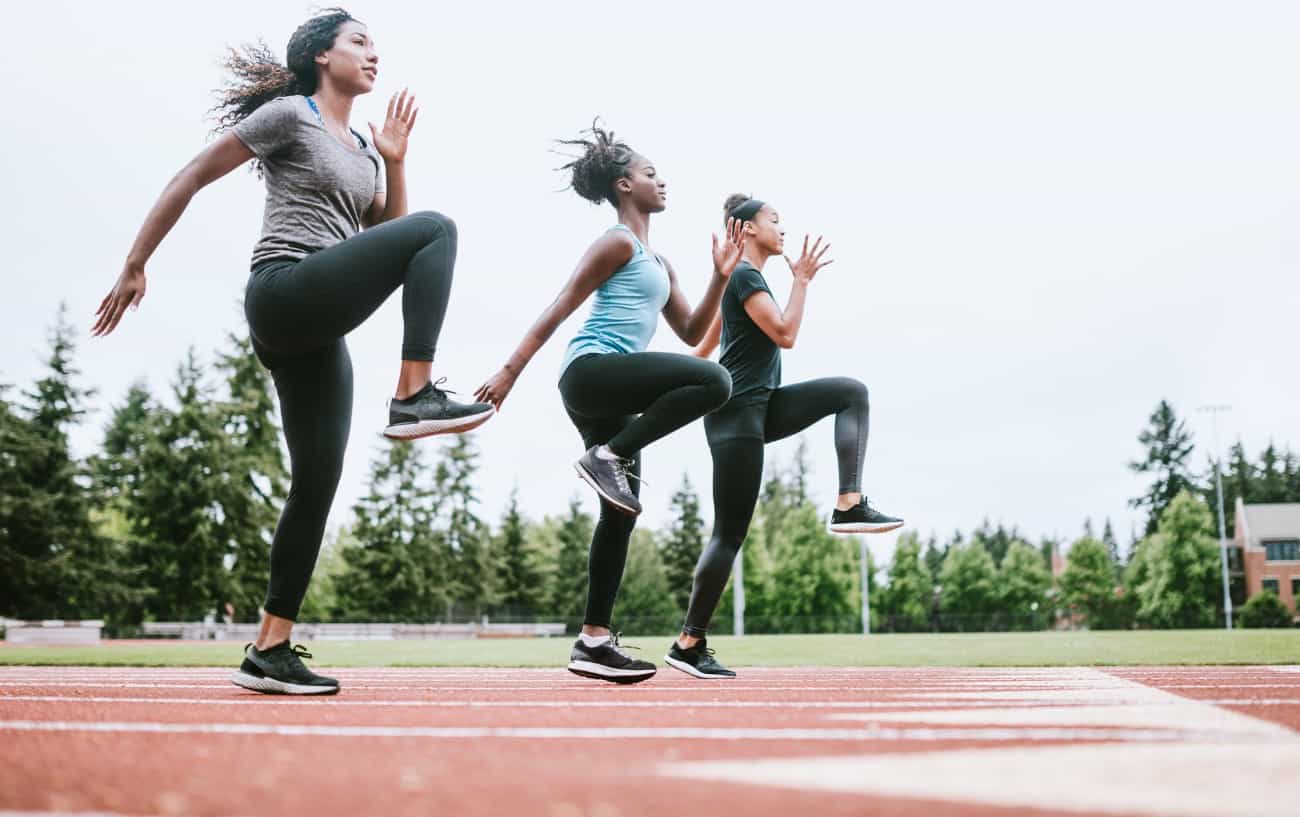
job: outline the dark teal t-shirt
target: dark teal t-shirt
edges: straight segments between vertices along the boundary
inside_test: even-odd
[[[781,368],[780,349],[749,316],[744,307],[746,300],[757,293],[766,293],[757,297],[773,297],[761,272],[749,263],[742,261],[733,272],[721,300],[722,327],[720,364],[730,372],[732,379],[732,393],[726,407],[743,406],[765,401],[781,382]]]

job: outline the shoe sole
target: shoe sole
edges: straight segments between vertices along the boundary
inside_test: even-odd
[[[574,660],[569,663],[567,668],[570,672],[584,677],[616,683],[625,684],[634,684],[647,680],[655,675],[658,670],[619,670],[607,667],[593,662]]]
[[[267,694],[300,695],[327,695],[336,694],[339,690],[338,686],[304,685],[278,681],[267,677],[259,677],[238,670],[230,678],[231,682],[238,686],[249,690]]]
[[[627,505],[610,495],[601,488],[596,480],[579,461],[573,465],[580,478],[585,482],[602,498],[618,509],[629,515],[638,516],[641,510]]]
[[[414,422],[389,425],[382,431],[385,437],[396,440],[412,440],[435,435],[467,432],[476,428],[484,423],[494,415],[495,409],[473,415],[446,420],[425,420]]]
[[[693,677],[708,680],[728,680],[737,677],[734,673],[730,675],[715,674],[703,673],[688,663],[677,660],[668,655],[665,655],[665,663],[674,668]]]
[[[831,524],[828,528],[829,532],[840,534],[858,534],[881,533],[892,531],[902,527],[905,523],[900,521],[895,523],[849,523]]]

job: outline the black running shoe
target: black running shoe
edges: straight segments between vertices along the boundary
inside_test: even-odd
[[[290,646],[288,640],[261,652],[252,643],[246,646],[244,659],[239,670],[231,676],[231,681],[238,686],[261,693],[298,695],[321,694],[336,694],[339,690],[339,684],[337,680],[315,674],[304,665],[302,659],[313,657],[302,645]]]
[[[477,427],[488,420],[494,413],[495,409],[491,403],[460,403],[449,399],[449,392],[438,387],[446,378],[442,378],[436,383],[428,383],[419,392],[404,399],[391,399],[389,406],[389,424],[383,432],[387,438],[401,440],[410,440],[438,434],[465,432]]]
[[[638,683],[654,676],[658,670],[654,664],[633,658],[624,652],[620,644],[621,632],[596,647],[587,647],[579,637],[572,649],[568,669],[577,675],[624,684]]]
[[[859,503],[844,511],[834,509],[829,527],[830,532],[846,534],[881,533],[894,530],[904,525],[904,520],[883,514],[868,505],[867,497],[863,495]]]
[[[694,677],[704,679],[720,679],[736,677],[736,673],[719,663],[714,657],[714,650],[706,646],[706,639],[701,638],[694,646],[688,649],[681,648],[675,640],[665,658],[667,664]]]
[[[642,509],[640,502],[630,489],[628,479],[637,477],[630,472],[635,460],[614,456],[608,458],[597,455],[598,446],[590,448],[574,465],[579,476],[585,481],[604,499],[619,509],[631,515],[638,515]]]

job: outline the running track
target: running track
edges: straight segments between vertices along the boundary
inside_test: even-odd
[[[653,681],[626,688],[584,680],[560,670],[448,669],[339,669],[344,691],[335,698],[273,698],[245,692],[227,683],[225,669],[58,668],[0,667],[0,817],[23,814],[232,815],[542,815],[546,817],[668,817],[720,810],[734,817],[871,815],[1100,814],[1292,817],[1300,812],[1300,667],[988,669],[747,669],[733,682],[699,682],[665,667]]]

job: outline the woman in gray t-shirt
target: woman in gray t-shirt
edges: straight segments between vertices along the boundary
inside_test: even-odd
[[[290,38],[285,67],[263,45],[232,52],[227,64],[235,77],[218,106],[220,136],[171,180],[144,221],[117,282],[98,308],[93,335],[112,333],[128,307],[137,307],[145,293],[145,264],[198,190],[252,159],[267,185],[262,234],[253,252],[244,304],[254,350],[271,372],[279,399],[291,465],[291,488],[271,545],[269,588],[260,632],[232,681],[261,692],[308,694],[336,693],[338,682],[312,673],[300,660],[308,655],[288,642],[311,576],[340,474],[351,421],[352,367],[343,337],[367,318],[398,288],[402,289],[404,331],[398,382],[385,435],[399,440],[472,429],[493,415],[491,404],[454,402],[431,381],[432,362],[450,291],[457,244],[455,224],[434,211],[408,214],[403,160],[419,108],[405,90],[390,99],[382,128],[370,125],[368,138],[347,125],[355,98],[374,89],[379,60],[366,26],[337,8],[303,23]]]

